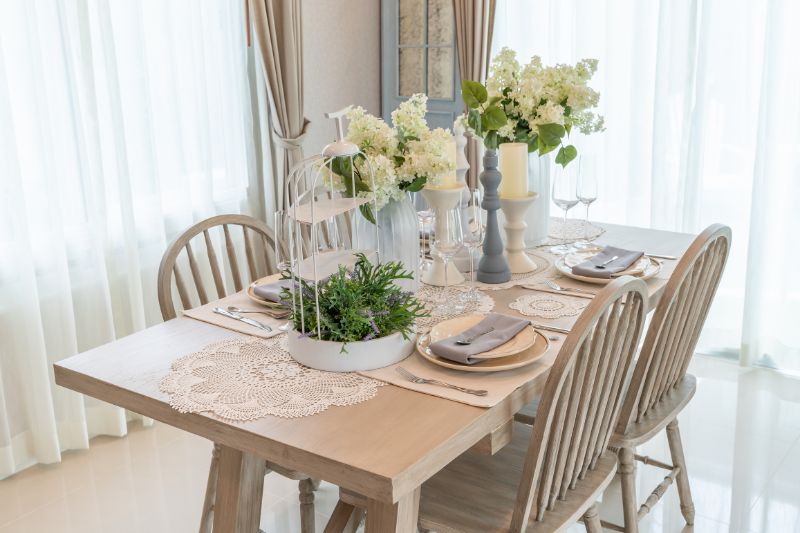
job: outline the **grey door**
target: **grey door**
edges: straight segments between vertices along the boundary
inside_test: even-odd
[[[454,120],[463,111],[455,43],[455,25],[452,0],[382,0],[381,23],[382,45],[382,115],[388,123],[391,119],[391,113],[404,100],[416,92],[428,94],[428,113],[426,117],[430,127],[452,128]]]

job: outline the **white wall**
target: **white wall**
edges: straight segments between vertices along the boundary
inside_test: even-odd
[[[316,153],[335,138],[334,122],[323,117],[325,112],[337,110],[349,104],[359,105],[376,115],[380,115],[380,0],[303,0],[304,74],[304,97],[305,115],[312,122],[304,147],[306,156]]]

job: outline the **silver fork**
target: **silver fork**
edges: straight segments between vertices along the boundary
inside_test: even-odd
[[[396,371],[403,377],[412,382],[420,384],[428,384],[437,385],[449,388],[473,395],[480,396],[486,396],[489,391],[483,390],[470,389],[434,379],[428,379],[419,377],[413,374],[402,367],[396,367]]]
[[[595,293],[589,290],[578,288],[567,287],[563,287],[553,280],[549,279],[543,281],[545,285],[552,289],[556,291],[563,292],[577,292],[590,294],[594,295]]]

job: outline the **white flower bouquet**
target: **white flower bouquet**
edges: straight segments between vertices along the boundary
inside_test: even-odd
[[[593,111],[599,103],[599,93],[587,85],[597,68],[597,59],[583,59],[573,66],[562,64],[543,66],[540,57],[535,56],[523,67],[517,60],[515,51],[504,47],[492,61],[486,85],[466,79],[462,83],[462,95],[469,110],[465,122],[473,134],[483,138],[487,148],[496,149],[499,144],[506,142],[522,142],[528,144],[528,151],[543,155],[558,148],[556,163],[565,166],[578,155],[574,145],[564,145],[564,139],[575,127],[585,135],[604,130],[603,119]]]
[[[330,183],[346,197],[361,196],[371,196],[372,192],[366,167],[368,163],[373,173],[378,210],[392,200],[400,200],[406,192],[415,192],[421,190],[427,182],[435,184],[442,175],[453,170],[453,163],[447,158],[447,146],[452,138],[449,131],[441,128],[430,129],[425,119],[427,108],[427,95],[416,93],[392,112],[393,128],[380,118],[369,114],[362,107],[355,107],[347,115],[349,122],[346,140],[357,145],[369,159],[369,163],[363,157],[357,157],[352,169],[349,158],[338,158],[330,162],[325,174]],[[363,215],[374,223],[374,217],[369,204],[361,207]]]

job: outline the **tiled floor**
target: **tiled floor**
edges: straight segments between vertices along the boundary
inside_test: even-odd
[[[697,356],[690,370],[700,378],[697,395],[680,418],[691,482],[698,515],[693,529],[684,527],[674,487],[640,526],[643,532],[725,532],[800,533],[800,381],[762,370],[742,369],[732,364]],[[180,533],[196,531],[210,452],[210,442],[161,424],[147,430],[136,426],[125,439],[96,438],[89,451],[67,453],[60,465],[34,467],[0,483],[0,533],[77,532],[83,533],[116,532]],[[273,474],[267,477],[261,527],[269,533],[298,532],[299,522],[296,484]],[[321,532],[338,496],[335,487],[324,483],[317,497],[317,530]],[[619,521],[619,487],[614,483],[606,494],[601,511],[603,518]],[[639,468],[640,498],[661,480],[664,472],[649,466]],[[668,459],[666,440],[658,437],[639,453]],[[584,531],[579,525],[569,531]]]

